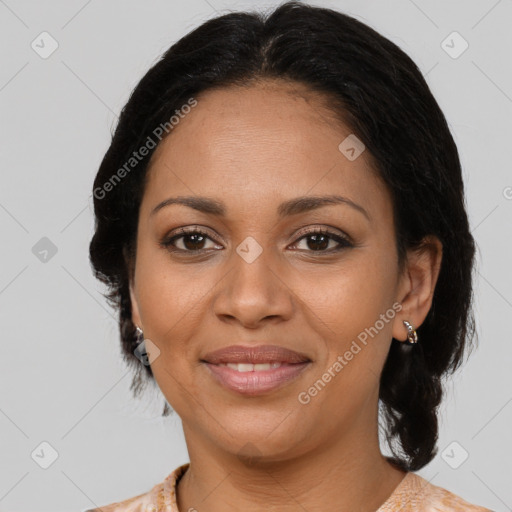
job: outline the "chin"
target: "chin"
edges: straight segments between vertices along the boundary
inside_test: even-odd
[[[211,432],[209,434],[216,446],[239,457],[241,461],[267,463],[285,460],[297,455],[297,452],[306,447],[305,439],[312,436],[303,435],[294,425],[290,424],[285,427],[284,422],[276,428],[281,418],[274,426],[269,426],[268,422],[258,422],[252,421],[227,424],[225,431],[219,426],[218,437]]]

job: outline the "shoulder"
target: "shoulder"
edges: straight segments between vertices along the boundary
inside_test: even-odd
[[[184,473],[188,467],[189,463],[180,466],[167,476],[164,481],[153,486],[149,491],[118,502],[92,509],[85,510],[82,512],[178,512],[176,501],[176,484],[179,479]]]
[[[377,512],[392,512],[400,508],[401,512],[458,512],[462,511],[473,512],[492,512],[490,509],[474,504],[469,503],[461,497],[451,492],[446,489],[432,484],[428,481],[415,473],[409,472],[385,503],[381,506]]]
[[[158,496],[160,488],[163,484],[156,484],[150,491],[119,502],[115,502],[108,505],[104,505],[100,507],[83,511],[84,512],[149,512],[149,511],[153,512],[150,507],[153,503],[155,496]],[[158,510],[154,507],[155,512]]]

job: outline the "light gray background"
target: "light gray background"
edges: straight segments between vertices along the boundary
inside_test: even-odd
[[[0,0],[0,117],[0,223],[2,242],[0,273],[0,317],[3,349],[0,364],[0,511],[78,511],[124,499],[146,491],[188,458],[178,416],[162,419],[159,415],[164,400],[156,387],[143,403],[133,401],[129,391],[130,375],[121,360],[115,316],[101,296],[102,286],[93,278],[88,261],[88,244],[93,231],[92,181],[106,149],[119,112],[136,83],[169,45],[210,17],[233,10],[249,8],[269,9],[278,2],[211,0],[165,1],[30,1]],[[512,199],[511,151],[512,75],[510,66],[512,1],[362,1],[328,0],[310,3],[338,9],[364,21],[404,49],[420,67],[448,120],[461,154],[464,171],[470,222],[479,247],[476,289],[476,310],[480,346],[454,380],[442,408],[438,457],[418,474],[472,501],[498,511],[512,510],[512,391],[510,372],[512,348],[509,321],[512,311],[511,237]],[[48,59],[42,59],[30,46],[42,31],[48,31],[60,46]],[[30,455],[45,440],[58,452],[58,459],[47,469],[42,469]],[[455,30],[469,43],[469,48],[455,60],[440,45]],[[43,263],[31,250],[42,237],[49,237],[58,252]],[[469,458],[455,470],[445,461],[460,459],[465,449]]]

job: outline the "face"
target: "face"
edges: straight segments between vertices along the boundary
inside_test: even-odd
[[[181,418],[187,436],[230,453],[241,453],[247,442],[268,458],[282,459],[327,444],[355,427],[373,428],[376,418],[379,379],[393,336],[404,339],[406,333],[396,305],[404,290],[398,271],[390,194],[372,171],[367,150],[354,159],[350,152],[342,152],[338,146],[352,132],[326,112],[318,98],[296,85],[271,82],[245,88],[227,88],[207,92],[156,149],[149,168],[149,179],[140,208],[135,272],[131,290],[133,320],[160,352],[151,365],[156,381],[169,403]],[[244,380],[248,374],[226,366],[223,370],[232,386],[223,383],[204,359],[209,353],[233,345],[252,347],[275,345],[299,353],[307,362],[266,371],[279,376],[260,380],[284,379],[272,388],[256,388]],[[224,212],[172,202],[153,211],[162,201],[183,196],[212,199]],[[345,197],[344,202],[295,202],[301,197]]]

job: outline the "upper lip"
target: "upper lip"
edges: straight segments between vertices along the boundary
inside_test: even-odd
[[[280,346],[272,345],[249,346],[233,345],[206,354],[201,360],[211,364],[228,363],[244,363],[257,364],[277,362],[293,364],[298,363],[307,362],[311,360],[305,355]]]

